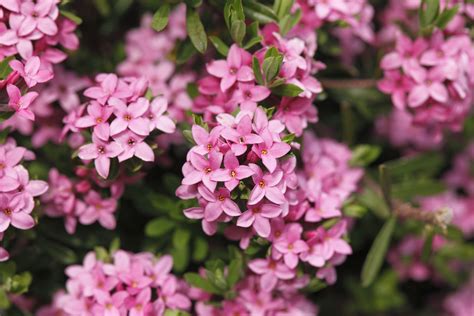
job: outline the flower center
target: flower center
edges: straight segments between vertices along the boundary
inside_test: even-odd
[[[100,124],[101,123],[103,122],[103,119],[100,117],[96,119],[96,123]]]
[[[252,209],[252,211],[255,215],[256,214],[260,213],[261,210],[260,207],[256,207]]]
[[[5,215],[10,216],[11,216],[12,212],[12,209],[8,207],[3,210],[3,211]]]
[[[249,99],[253,96],[252,95],[251,91],[247,91],[244,93],[244,97],[247,99]]]
[[[101,145],[100,144],[97,148],[98,153],[100,154],[104,154],[105,152],[105,147]]]
[[[231,67],[229,70],[229,73],[233,75],[237,73],[237,69],[235,67]]]
[[[230,174],[232,178],[235,178],[236,176],[236,171],[232,170]]]
[[[128,143],[129,146],[134,146],[136,144],[136,140],[133,138],[129,138],[127,143]]]
[[[207,150],[210,151],[212,150],[212,144],[207,144]]]
[[[239,141],[242,145],[245,141],[245,140],[243,136],[242,135],[239,139]]]
[[[261,154],[264,155],[265,155],[269,152],[265,149],[263,149],[262,151],[261,149]]]
[[[207,174],[209,173],[213,170],[209,167],[208,167],[203,171]]]
[[[282,232],[278,230],[278,232],[277,230],[274,234],[276,238],[279,238],[281,236]]]
[[[223,195],[219,195],[218,198],[218,200],[222,202],[223,200],[224,202],[225,198]]]
[[[293,250],[294,248],[293,244],[289,244],[288,247],[289,250]]]
[[[261,188],[264,188],[265,186],[265,182],[262,180],[260,180],[258,184]]]
[[[131,115],[129,114],[125,114],[123,118],[124,118],[125,121],[131,121],[132,119]]]
[[[4,163],[0,162],[0,170],[4,169],[6,166]]]

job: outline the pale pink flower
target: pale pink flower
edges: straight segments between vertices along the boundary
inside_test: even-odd
[[[94,160],[95,167],[99,175],[103,178],[107,178],[109,173],[110,165],[110,159],[116,157],[122,153],[123,149],[121,145],[114,141],[110,142],[105,142],[101,140],[93,135],[93,143],[84,145],[80,147],[78,154],[79,158],[86,160]]]

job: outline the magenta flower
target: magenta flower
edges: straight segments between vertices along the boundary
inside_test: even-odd
[[[22,96],[20,91],[15,85],[9,84],[7,86],[7,92],[9,97],[9,101],[8,105],[13,109],[14,109],[17,114],[25,118],[30,120],[34,120],[35,116],[33,112],[28,108],[31,104],[38,96],[38,92],[29,92]]]
[[[118,157],[119,162],[127,160],[135,156],[139,158],[144,161],[152,162],[155,158],[152,148],[144,141],[144,137],[138,135],[128,130],[114,136],[113,139],[119,143],[122,147],[123,151]]]
[[[240,165],[238,159],[232,151],[228,151],[224,157],[224,168],[219,169],[212,172],[211,176],[211,180],[215,181],[224,182],[225,187],[230,191],[237,187],[240,181],[253,175],[253,170],[249,167],[244,165]]]
[[[255,85],[252,83],[238,83],[238,89],[234,92],[233,99],[235,102],[239,103],[242,108],[249,109],[254,109],[257,107],[257,103],[265,99],[270,95],[270,91],[267,87]]]
[[[168,103],[166,99],[162,97],[157,97],[151,102],[149,110],[146,116],[150,122],[150,131],[156,128],[157,129],[166,133],[173,133],[176,128],[175,124],[168,116],[163,114],[167,111]]]
[[[325,219],[341,216],[341,213],[339,209],[340,205],[340,201],[337,197],[329,195],[323,193],[314,206],[307,210],[305,216],[305,220],[309,222],[319,222]]]
[[[48,185],[45,181],[39,180],[31,180],[30,181],[28,171],[21,165],[16,166],[14,170],[16,179],[18,183],[18,187],[16,189],[18,192],[17,196],[23,197],[25,203],[24,210],[28,213],[32,211],[34,207],[34,202],[33,198],[44,194],[48,189]]]
[[[279,280],[289,280],[295,278],[295,271],[291,269],[281,261],[275,261],[270,258],[264,259],[255,259],[249,262],[248,266],[250,270],[257,274],[261,275],[260,284],[261,289],[268,292],[272,290],[276,285]]]
[[[24,211],[25,203],[21,196],[13,197],[10,195],[4,193],[0,193],[0,233],[5,232],[11,224],[13,226],[19,229],[26,230],[32,228],[35,224],[33,217],[28,213]]]
[[[186,310],[191,306],[191,302],[189,298],[181,293],[178,292],[178,283],[176,278],[171,275],[164,283],[162,287],[158,290],[159,298],[156,304],[163,304],[167,307],[171,309],[177,309]]]
[[[99,138],[104,141],[108,141],[110,134],[110,126],[107,121],[114,111],[113,107],[109,106],[101,106],[98,102],[92,101],[87,107],[87,113],[89,114],[78,119],[75,124],[79,128],[84,128],[93,127],[93,133]]]
[[[220,87],[222,91],[226,91],[228,89],[237,81],[242,82],[246,82],[250,81],[254,79],[253,71],[250,67],[244,64],[246,57],[244,56],[247,52],[240,48],[234,43],[230,48],[228,53],[227,60],[219,60],[210,62],[206,67],[207,71],[211,74],[221,79]]]
[[[117,201],[111,198],[109,199],[104,199],[95,191],[90,191],[86,196],[84,200],[87,206],[86,208],[80,216],[80,222],[83,224],[88,225],[93,223],[97,221],[104,227],[108,229],[114,229],[116,225],[115,217],[113,215],[117,207]]]
[[[294,269],[298,264],[298,255],[303,252],[308,251],[308,246],[302,239],[301,241],[301,236],[303,229],[301,225],[296,223],[294,223],[287,226],[283,235],[275,241],[273,245],[279,253],[283,254],[283,258],[285,263],[289,268]]]
[[[440,68],[433,68],[426,73],[420,77],[419,80],[416,80],[416,84],[410,92],[408,98],[408,104],[412,107],[416,107],[420,106],[430,98],[436,101],[443,103],[447,102],[449,97],[447,88],[443,83],[445,77]]]
[[[129,315],[132,316],[144,316],[148,315],[152,312],[151,295],[151,289],[149,288],[145,288],[134,298],[132,299],[131,308],[129,311]]]
[[[238,218],[237,222],[237,226],[242,227],[248,227],[253,226],[258,235],[264,238],[269,238],[271,230],[270,219],[278,217],[282,211],[282,207],[271,203],[259,203],[259,204],[252,206],[249,205],[248,209]]]
[[[388,70],[384,72],[384,78],[378,82],[378,88],[383,92],[391,95],[392,103],[399,109],[404,109],[406,105],[407,92],[411,90],[414,85],[414,81],[409,77],[404,75],[398,70]]]
[[[111,135],[115,135],[126,130],[128,128],[135,133],[142,136],[147,136],[150,132],[149,125],[149,121],[144,117],[142,117],[149,108],[149,101],[144,98],[139,98],[135,103],[131,103],[128,107],[122,100],[115,98],[110,98],[108,102],[109,105],[113,106],[116,117],[112,122],[110,126],[110,131]]]
[[[39,83],[47,82],[53,78],[53,73],[49,69],[42,67],[41,63],[40,58],[36,56],[31,56],[33,57],[28,58],[25,64],[17,60],[12,60],[9,64],[12,69],[16,71],[22,76],[26,83],[28,87],[32,87]]]
[[[94,315],[115,316],[121,316],[120,309],[128,295],[129,294],[125,291],[114,292],[111,296],[108,292],[98,291],[95,296],[97,300],[97,304],[91,309],[94,311]]]
[[[211,222],[216,220],[220,217],[222,213],[232,217],[239,216],[241,212],[237,204],[230,198],[230,193],[227,189],[223,188],[219,188],[216,192],[212,192],[204,186],[199,186],[198,191],[204,199],[208,202],[204,210],[204,216],[205,220]]]
[[[183,168],[184,179],[182,180],[182,184],[189,185],[198,184],[196,183],[202,182],[207,188],[213,192],[217,186],[217,182],[211,179],[212,172],[218,169],[221,165],[223,157],[222,153],[216,152],[211,152],[209,155],[209,160],[200,155],[194,152],[190,152],[189,155],[190,159],[190,163],[193,169]]]
[[[104,179],[108,177],[110,166],[110,159],[116,157],[122,153],[123,149],[121,145],[114,141],[110,142],[105,142],[101,140],[93,135],[93,143],[84,145],[80,148],[78,155],[80,159],[86,160],[90,160],[94,159],[95,168],[100,176]]]
[[[247,151],[247,144],[255,144],[262,143],[263,139],[259,135],[252,133],[252,119],[250,115],[244,115],[238,122],[235,129],[229,127],[221,131],[222,137],[232,142],[231,149],[237,157],[243,154]]]
[[[254,205],[261,201],[265,197],[272,202],[277,204],[281,204],[286,203],[286,199],[281,189],[277,187],[281,180],[283,176],[283,171],[276,171],[272,173],[266,173],[264,174],[260,167],[254,164],[249,164],[249,166],[254,172],[252,179],[255,185],[250,194],[248,204],[250,205]]]

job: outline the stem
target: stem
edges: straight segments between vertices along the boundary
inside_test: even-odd
[[[321,78],[323,79],[319,79],[319,80],[324,88],[331,89],[346,89],[357,88],[361,89],[362,88],[364,89],[376,87],[376,84],[377,80],[373,79],[329,79]]]

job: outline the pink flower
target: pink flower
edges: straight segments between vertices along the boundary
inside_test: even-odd
[[[111,96],[113,97],[121,99],[129,97],[133,94],[130,92],[129,87],[114,74],[102,74],[95,77],[100,86],[96,86],[88,88],[84,91],[84,95],[90,98],[95,99],[101,104],[105,104]]]
[[[155,158],[152,148],[145,142],[143,137],[134,133],[129,130],[127,130],[113,137],[113,139],[123,147],[123,151],[118,157],[119,162],[127,160],[135,156],[139,158],[144,161],[152,162]]]
[[[107,292],[98,291],[96,295],[97,303],[93,308],[95,315],[114,316],[121,316],[120,309],[128,295],[127,291],[122,291],[116,292],[111,295]]]
[[[255,259],[249,262],[248,266],[250,270],[257,274],[261,275],[260,286],[263,291],[269,292],[273,290],[277,284],[278,280],[289,280],[295,278],[295,271],[291,269],[281,261],[275,261],[270,258],[265,259]]]
[[[157,129],[162,131],[166,133],[173,133],[176,127],[174,122],[166,115],[164,115],[168,107],[168,103],[166,99],[162,97],[157,97],[151,102],[149,111],[146,116],[150,122],[150,131],[156,128]]]
[[[80,216],[80,222],[83,224],[88,225],[93,223],[97,221],[104,227],[111,230],[115,228],[116,224],[115,218],[113,214],[117,207],[117,201],[114,199],[104,199],[95,191],[90,191],[85,198],[86,208]]]
[[[430,97],[434,100],[439,102],[444,103],[448,101],[448,91],[443,82],[445,78],[440,68],[434,68],[429,70],[428,74],[420,75],[415,86],[410,92],[408,98],[408,104],[412,107],[416,107],[420,106],[430,98]]]
[[[198,191],[204,199],[208,202],[204,210],[204,217],[207,221],[211,222],[215,220],[220,217],[223,212],[227,215],[232,217],[239,216],[241,212],[237,204],[231,199],[230,194],[228,190],[224,188],[220,188],[214,193],[210,191],[204,186],[199,186]]]
[[[87,113],[89,114],[78,119],[75,123],[76,127],[83,128],[94,127],[93,132],[97,137],[104,141],[108,141],[110,134],[110,126],[107,121],[112,114],[114,110],[114,108],[110,106],[101,106],[98,102],[92,101],[87,107]]]
[[[208,133],[204,128],[198,125],[192,125],[192,135],[197,145],[193,147],[192,151],[202,155],[218,150],[218,146],[220,142],[219,138],[223,129],[223,126],[217,126]]]
[[[223,157],[222,153],[216,152],[211,152],[209,155],[209,160],[200,155],[194,152],[189,152],[190,161],[189,165],[193,168],[190,169],[183,166],[183,171],[184,179],[182,180],[182,184],[189,185],[198,184],[196,183],[202,182],[209,190],[214,191],[218,182],[211,180],[212,172],[218,169],[221,165]]]
[[[237,226],[244,227],[248,227],[253,226],[258,235],[264,238],[268,238],[271,232],[270,219],[278,217],[282,211],[282,207],[271,203],[261,203],[253,206],[249,205],[248,209],[239,217],[237,222]]]
[[[0,233],[5,232],[11,224],[13,226],[19,229],[26,230],[31,228],[36,224],[32,216],[23,210],[25,203],[21,196],[13,197],[9,195],[4,193],[0,193]]]
[[[23,198],[25,202],[24,210],[27,212],[31,212],[34,207],[34,202],[33,198],[44,194],[48,189],[48,185],[45,181],[39,180],[31,180],[30,181],[28,171],[21,165],[15,167],[14,171],[15,175],[12,174],[12,178],[15,177],[18,183],[18,187],[16,189],[18,192],[17,196],[19,196]]]
[[[292,269],[296,268],[298,261],[298,255],[303,252],[307,251],[309,249],[307,244],[301,239],[301,235],[303,230],[302,225],[295,223],[288,225],[285,230],[283,235],[274,242],[273,246],[279,253],[283,254],[283,258],[285,263],[288,267]]]
[[[253,83],[238,83],[238,89],[234,92],[233,99],[235,102],[239,103],[241,107],[247,110],[251,109],[255,109],[257,107],[257,103],[265,99],[270,95],[270,91],[267,87],[254,85]]]
[[[250,194],[248,204],[250,205],[254,205],[261,201],[265,197],[272,202],[278,204],[282,204],[287,202],[280,188],[277,187],[281,180],[283,176],[283,172],[279,171],[275,171],[274,173],[263,173],[259,166],[253,164],[249,164],[249,166],[254,172],[252,179],[255,185]]]
[[[132,103],[128,106],[123,102],[119,99],[115,98],[109,98],[108,104],[114,107],[114,113],[117,117],[112,122],[110,126],[110,131],[111,135],[115,135],[126,130],[128,128],[135,133],[142,136],[146,136],[150,134],[149,123],[146,118],[142,117],[149,108],[149,101],[144,98],[139,98],[136,102]]]
[[[26,83],[30,88],[34,86],[38,83],[42,83],[51,80],[53,77],[53,73],[49,69],[42,67],[42,65],[39,57],[35,56],[31,56],[33,57],[28,58],[25,64],[17,60],[12,60],[9,64],[12,69],[16,71],[22,76]]]
[[[211,180],[215,181],[224,182],[225,187],[230,191],[237,187],[240,181],[253,175],[253,170],[249,167],[244,165],[240,165],[238,159],[232,151],[228,151],[224,156],[224,168],[219,169],[212,172],[211,176]]]
[[[250,115],[244,115],[238,122],[235,128],[228,127],[222,131],[222,137],[232,142],[231,149],[237,157],[243,154],[247,151],[247,144],[255,144],[262,143],[263,139],[258,135],[252,132],[252,119]]]
[[[223,60],[211,61],[206,67],[208,72],[213,75],[221,79],[220,87],[222,91],[226,91],[228,89],[237,81],[242,82],[247,82],[253,80],[254,78],[252,69],[248,66],[244,64],[246,59],[250,59],[244,55],[249,54],[235,44],[233,44],[229,50],[226,62]]]
[[[319,222],[325,219],[341,216],[341,213],[339,209],[340,205],[340,200],[336,197],[325,194],[322,194],[318,201],[317,201],[315,206],[311,207],[305,214],[305,220],[309,222]]]
[[[32,102],[37,98],[38,94],[37,92],[29,92],[22,96],[20,91],[15,85],[9,84],[7,86],[7,92],[9,97],[9,101],[8,105],[15,110],[18,115],[30,120],[34,120],[34,114],[29,108]]]
[[[282,142],[274,142],[269,133],[264,133],[262,136],[265,143],[254,145],[252,149],[257,155],[257,156],[261,158],[263,163],[267,168],[270,172],[274,172],[277,166],[277,159],[282,157],[288,153],[291,149],[291,146],[286,143]]]
[[[399,109],[404,109],[406,105],[406,95],[408,91],[410,91],[414,84],[414,81],[409,77],[404,75],[398,70],[388,70],[384,72],[384,78],[378,82],[378,87],[383,93],[391,94],[391,98],[394,105]]]
[[[58,30],[57,26],[54,21],[58,15],[58,10],[54,1],[55,0],[40,0],[35,3],[28,1],[21,4],[20,11],[24,18],[20,31],[20,35],[24,36],[31,33],[36,29],[41,32],[47,35],[51,36],[56,34]]]
[[[101,140],[93,135],[93,143],[84,145],[80,147],[78,155],[80,159],[86,160],[90,160],[94,159],[95,168],[100,176],[104,179],[108,177],[110,166],[110,159],[116,157],[122,153],[123,149],[121,145],[114,141],[110,142],[105,142]]]

